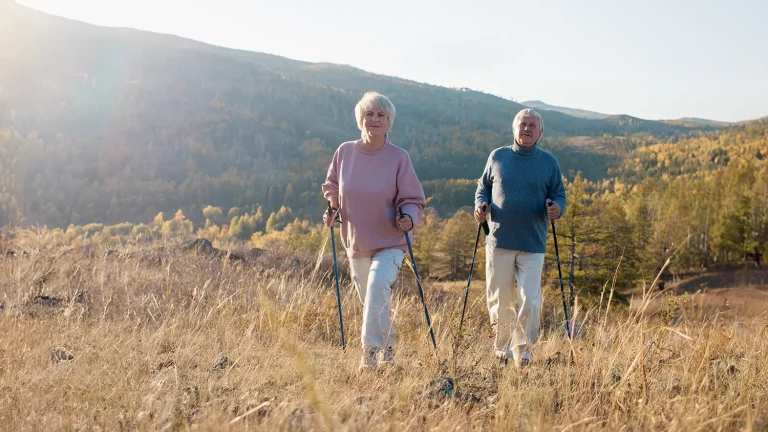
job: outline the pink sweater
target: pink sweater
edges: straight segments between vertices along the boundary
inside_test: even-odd
[[[335,195],[339,197],[341,219],[341,239],[349,257],[368,257],[383,249],[396,248],[407,251],[404,233],[396,226],[396,215],[399,207],[413,218],[414,228],[419,222],[426,202],[424,193],[409,156],[405,150],[387,141],[382,149],[375,152],[364,151],[360,146],[360,141],[342,143],[337,150],[330,165],[322,190],[326,200]]]

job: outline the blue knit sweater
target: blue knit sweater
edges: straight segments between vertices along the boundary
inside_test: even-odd
[[[492,151],[482,176],[478,181],[478,185],[475,195],[475,206],[489,202],[490,216],[490,234],[487,238],[487,244],[500,248],[535,253],[544,253],[546,248],[546,238],[549,225],[546,204],[548,198],[560,206],[562,216],[566,207],[566,195],[562,180],[560,167],[554,156],[535,145],[529,148],[521,147],[515,142],[512,146],[502,147]]]

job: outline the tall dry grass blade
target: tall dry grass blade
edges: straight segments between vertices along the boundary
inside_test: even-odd
[[[739,412],[743,411],[749,407],[748,404],[739,407],[721,416],[705,421],[699,425],[698,430],[706,429],[704,426],[723,420]]]
[[[597,314],[598,319],[598,321],[601,314],[600,313],[602,309],[602,305],[604,300],[604,295],[608,285],[608,281],[606,281],[603,286],[601,293]]]
[[[607,326],[607,321],[613,296],[615,289],[617,279],[618,271],[624,256],[624,248],[620,257],[615,270],[610,292],[606,308],[605,317],[603,327]]]
[[[582,419],[576,422],[563,427],[560,431],[565,432],[582,425],[593,421],[598,419],[598,417],[593,416]]]
[[[318,254],[315,265],[312,272],[312,280],[314,280],[314,277],[319,269],[321,264],[323,260],[324,253],[327,246],[327,244],[330,238],[330,234],[329,232],[327,236],[326,236],[322,246],[319,251]]]
[[[296,336],[287,334],[283,326],[279,326],[276,332],[281,345],[292,358],[303,378],[306,398],[315,411],[320,413],[325,430],[338,430],[338,426],[336,423],[326,402],[326,398],[322,397],[318,391],[314,373],[307,360],[306,351],[300,348],[298,343],[294,340]],[[264,314],[270,316],[270,320],[274,319],[280,321],[277,317],[277,309],[273,304],[272,300],[262,294],[259,299],[264,309]]]
[[[249,410],[245,413],[232,419],[229,423],[231,425],[235,424],[246,418],[251,415],[261,410],[270,406],[272,404],[268,401],[264,402],[256,407]]]

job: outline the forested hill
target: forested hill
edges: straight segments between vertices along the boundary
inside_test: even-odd
[[[481,171],[489,150],[509,143],[511,119],[522,106],[506,99],[465,89],[451,89],[373,74],[346,66],[299,62],[271,55],[221,48],[177,37],[127,29],[104,28],[47,15],[4,0],[0,4],[0,223],[56,225],[150,221],[159,211],[172,212],[181,207],[191,219],[199,221],[205,205],[263,211],[266,215],[287,204],[296,215],[314,219],[321,206],[318,187],[335,148],[343,141],[358,137],[352,107],[365,90],[378,90],[390,96],[399,110],[391,139],[410,152],[421,179],[432,182],[432,189],[445,194],[442,179],[474,179]],[[541,145],[557,154],[565,173],[575,169],[594,179],[602,178],[624,153],[654,137],[673,138],[709,129],[619,117],[590,121],[546,110],[546,139]],[[446,210],[455,204],[445,202],[441,207]]]

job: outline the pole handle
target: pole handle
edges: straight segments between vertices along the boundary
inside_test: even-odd
[[[490,233],[490,229],[487,220],[484,220],[481,225],[484,233],[487,237]],[[481,207],[482,207],[483,212],[486,212],[488,207],[488,203],[483,203]]]
[[[339,210],[337,209],[333,209],[331,205],[331,200],[327,200],[328,206],[328,217],[332,219],[332,227],[334,223],[338,221],[340,222],[339,217]]]

